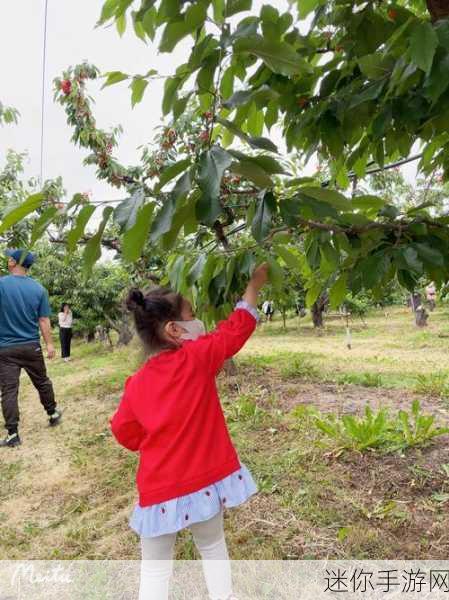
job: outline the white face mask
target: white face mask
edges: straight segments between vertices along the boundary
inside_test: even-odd
[[[204,324],[201,320],[197,319],[185,321],[175,321],[176,324],[186,330],[187,332],[181,335],[181,339],[186,340],[195,340],[206,333],[206,329]]]

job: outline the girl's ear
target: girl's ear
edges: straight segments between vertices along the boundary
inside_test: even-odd
[[[165,324],[164,328],[164,332],[169,338],[174,339],[172,338],[179,339],[183,332],[181,328],[173,321],[169,321]]]

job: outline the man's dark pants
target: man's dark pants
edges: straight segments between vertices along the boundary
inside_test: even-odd
[[[53,414],[56,408],[53,386],[47,375],[42,349],[39,342],[0,348],[0,385],[2,410],[7,430],[9,434],[17,432],[19,420],[18,394],[21,369],[26,371],[39,394],[41,403],[49,416]]]

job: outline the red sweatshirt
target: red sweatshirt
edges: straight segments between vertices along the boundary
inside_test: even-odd
[[[240,468],[238,456],[230,438],[216,389],[216,376],[225,361],[238,352],[256,328],[256,319],[245,309],[236,309],[229,318],[218,325],[215,331],[194,341],[185,341],[180,348],[163,352],[148,360],[141,369],[127,380],[121,402],[111,421],[112,432],[120,444],[132,451],[139,451],[140,457],[137,479],[140,506],[148,506],[196,491],[225,477]]]

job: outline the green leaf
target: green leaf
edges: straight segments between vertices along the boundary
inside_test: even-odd
[[[149,38],[153,41],[155,36],[156,28],[156,23],[157,11],[155,7],[152,7],[145,12],[142,22],[142,25],[145,31]]]
[[[145,43],[146,43],[145,35],[145,31],[144,29],[141,21],[138,21],[133,18],[133,23],[134,29],[136,36],[140,39]]]
[[[190,159],[183,159],[165,168],[160,176],[158,184],[155,186],[154,191],[156,194],[160,192],[163,187],[170,181],[189,167],[190,167],[191,163]]]
[[[162,206],[159,210],[152,224],[150,238],[152,242],[157,242],[161,236],[170,231],[172,224],[172,220],[175,213],[177,200],[171,193],[165,200]]]
[[[247,11],[251,10],[252,4],[252,0],[227,0],[225,14],[227,18],[232,16],[240,12]]]
[[[234,71],[232,65],[226,69],[220,83],[220,90],[223,100],[225,100],[231,96],[233,92],[234,86]]]
[[[184,282],[185,262],[185,256],[178,256],[170,267],[168,275],[169,277],[170,283],[173,289],[180,292],[182,286]]]
[[[337,209],[342,210],[351,210],[351,201],[343,195],[336,191],[331,189],[320,187],[300,187],[300,192],[310,197],[325,203],[329,204]]]
[[[122,37],[126,30],[126,25],[127,23],[126,18],[126,14],[122,14],[116,18],[116,27],[120,37]]]
[[[375,80],[381,79],[387,75],[388,75],[390,66],[385,60],[384,56],[379,53],[375,53],[367,55],[360,57],[357,61],[362,72],[368,79]]]
[[[113,208],[109,206],[104,209],[102,220],[97,231],[94,236],[92,236],[86,245],[83,254],[83,260],[84,264],[83,267],[85,275],[87,276],[91,273],[93,265],[98,261],[101,256],[101,240],[108,221],[113,212]]]
[[[171,53],[179,42],[179,41],[185,37],[189,34],[190,30],[184,19],[180,19],[180,20],[168,23],[165,28],[162,37],[161,42],[159,46],[159,51],[162,53]]]
[[[164,94],[162,104],[163,116],[167,115],[171,111],[173,104],[175,101],[177,92],[182,83],[181,79],[177,77],[172,77],[166,79],[164,86]]]
[[[99,24],[102,24],[110,19],[114,15],[117,8],[119,4],[120,0],[107,0],[103,3]]]
[[[307,291],[305,300],[306,306],[310,308],[316,301],[320,295],[323,289],[323,283],[319,282],[313,282],[310,286]]]
[[[206,254],[201,254],[197,259],[190,270],[187,276],[187,281],[188,285],[192,285],[198,282],[201,278],[207,259]]]
[[[217,117],[217,122],[227,128],[230,132],[238,137],[243,141],[247,143],[251,147],[255,149],[260,149],[267,150],[273,152],[278,152],[278,148],[272,141],[267,138],[263,137],[251,137],[242,131],[239,126],[232,122],[226,119],[221,117]]]
[[[202,196],[197,203],[196,212],[198,220],[208,225],[212,225],[221,211],[221,207],[219,202],[221,181],[225,170],[231,165],[232,159],[229,153],[218,146],[212,146],[212,148],[202,153],[199,160],[199,175],[198,173],[199,186],[202,192]]]
[[[402,248],[399,252],[409,269],[413,272],[417,274],[421,274],[423,269],[422,262],[418,258],[418,254],[416,249],[411,246],[407,246],[409,247]]]
[[[234,162],[230,166],[230,170],[234,173],[238,174],[254,182],[260,189],[265,189],[273,187],[273,182],[269,174],[264,169],[254,162],[249,160],[242,160],[244,161]]]
[[[285,246],[277,243],[274,247],[275,252],[277,253],[291,270],[296,273],[300,273],[302,269],[301,258],[295,253],[289,249]]]
[[[106,80],[101,89],[102,89],[108,86],[116,84],[129,78],[129,75],[126,74],[119,71],[111,71],[113,72],[109,72],[105,73]]]
[[[417,250],[419,258],[425,262],[435,267],[444,267],[444,257],[442,253],[438,250],[425,243],[416,243],[412,246]]]
[[[33,245],[39,239],[40,239],[51,223],[53,222],[54,218],[58,212],[58,210],[55,206],[51,206],[42,212],[38,219],[34,222],[33,227],[31,234],[31,245]]]
[[[436,60],[430,74],[426,80],[424,86],[426,91],[425,95],[432,100],[433,105],[447,89],[449,85],[449,55],[446,51],[443,55]]]
[[[329,297],[330,305],[332,309],[336,309],[342,304],[345,299],[347,292],[347,284],[348,274],[345,272],[339,276],[331,287],[329,293]]]
[[[269,266],[269,281],[276,293],[282,293],[282,289],[284,281],[284,275],[283,271],[277,262],[273,257],[269,257],[267,261]]]
[[[42,204],[44,200],[44,195],[41,193],[37,193],[30,196],[19,206],[13,209],[5,215],[1,224],[0,225],[0,234],[2,234],[24,218],[38,209]]]
[[[192,4],[178,20],[169,22],[165,27],[159,47],[160,52],[165,53],[171,53],[180,41],[185,37],[203,25],[206,18],[206,8],[204,4],[205,3],[197,2]]]
[[[145,200],[145,195],[143,190],[139,189],[130,197],[118,204],[114,211],[114,220],[119,226],[122,231],[126,231],[134,226],[138,212],[143,205]]]
[[[90,204],[83,206],[78,215],[75,226],[67,235],[67,245],[70,252],[74,251],[77,243],[84,233],[87,224],[91,217],[95,211],[95,206]]]
[[[360,93],[353,95],[349,102],[349,108],[353,108],[363,103],[368,101],[375,100],[380,94],[386,83],[385,79],[377,81],[368,83],[363,89]]]
[[[154,210],[154,203],[147,203],[147,204],[139,208],[135,220],[134,225],[125,232],[122,245],[123,257],[126,261],[134,262],[140,258],[143,249],[148,239],[151,222],[151,218]]]
[[[212,0],[213,9],[214,21],[218,23],[222,23],[224,19],[225,0]]]
[[[267,192],[263,197],[259,199],[256,212],[251,227],[252,234],[256,241],[260,242],[267,237],[271,229],[273,217],[275,215],[277,207],[276,200],[274,196],[271,192]]]
[[[298,10],[299,15],[301,19],[305,19],[309,14],[318,8],[322,4],[322,0],[297,0]]]
[[[278,119],[278,111],[279,109],[277,101],[270,101],[267,107],[265,114],[265,125],[269,131],[277,123]]]
[[[263,60],[265,63],[273,72],[285,75],[296,75],[302,73],[307,73],[310,69],[307,64],[295,50],[293,47],[285,42],[281,42],[265,39],[258,34],[237,40],[234,46],[234,51],[237,53],[246,52],[254,55]]]
[[[252,148],[266,150],[271,152],[278,153],[278,149],[276,145],[269,139],[264,137],[257,136],[249,138],[249,143]]]
[[[245,125],[247,132],[251,135],[256,137],[261,135],[263,131],[264,123],[264,119],[263,112],[258,110],[254,102],[253,102],[248,113],[248,117]]]
[[[377,211],[381,209],[386,203],[385,199],[372,195],[363,195],[359,196],[354,196],[351,201],[353,208],[361,210],[365,212],[373,211]]]
[[[379,284],[385,274],[390,263],[387,257],[383,253],[379,253],[368,256],[358,264],[357,269],[361,274],[364,286],[368,289],[373,289]]]
[[[132,91],[131,100],[132,107],[133,107],[142,100],[145,90],[148,85],[148,81],[142,78],[138,77],[134,78],[130,86]]]
[[[227,101],[223,102],[223,107],[229,109],[235,108],[237,106],[243,105],[249,102],[253,95],[253,90],[239,90],[232,95]]]
[[[410,52],[412,60],[419,68],[428,73],[431,69],[436,49],[438,45],[438,36],[431,24],[426,22],[421,22],[412,29],[410,40]]]

